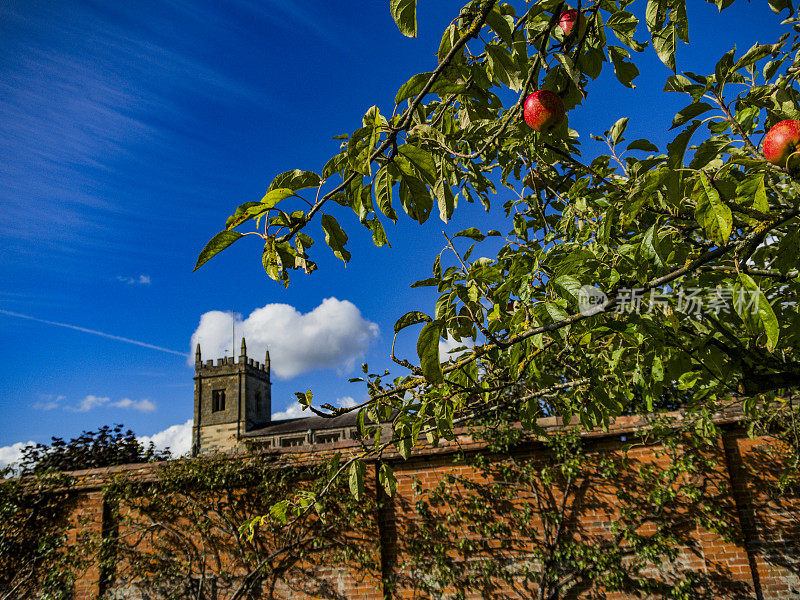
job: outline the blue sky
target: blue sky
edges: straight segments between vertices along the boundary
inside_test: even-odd
[[[475,222],[489,229],[499,216],[462,206],[447,226],[434,218],[422,227],[405,218],[387,230],[392,248],[375,249],[350,210],[334,213],[348,230],[353,258],[346,268],[320,243],[314,248],[320,269],[309,277],[295,273],[288,291],[270,281],[261,270],[259,246],[245,239],[192,274],[196,255],[238,203],[260,199],[274,175],[293,168],[319,170],[339,144],[330,137],[358,128],[362,114],[374,103],[390,114],[395,90],[413,74],[433,68],[440,34],[461,6],[459,2],[419,2],[420,36],[415,41],[402,37],[390,18],[387,1],[350,2],[237,0],[225,3],[183,0],[128,3],[54,0],[9,0],[0,7],[0,299],[0,452],[15,443],[70,436],[111,423],[123,423],[142,435],[152,435],[192,418],[192,370],[186,358],[193,337],[204,339],[204,359],[229,350],[225,315],[209,312],[237,310],[240,330],[253,334],[252,348],[269,342],[278,371],[273,378],[273,412],[289,410],[294,391],[312,388],[321,402],[362,400],[363,389],[347,382],[364,358],[374,369],[387,367],[392,324],[406,310],[431,308],[431,293],[408,289],[411,282],[426,277],[446,231],[453,233]],[[659,93],[669,72],[647,48],[636,90],[625,90],[607,73],[590,90],[590,99],[570,113],[570,126],[580,132],[588,155],[598,151],[587,136],[602,132],[622,116],[631,116],[626,138],[647,137],[662,144],[673,114],[688,102],[683,97]],[[678,49],[678,69],[709,72],[734,39],[741,53],[756,41],[773,42],[786,29],[762,2],[738,2],[718,19],[715,6],[690,2],[691,46]],[[413,334],[400,345],[405,355],[413,355]]]

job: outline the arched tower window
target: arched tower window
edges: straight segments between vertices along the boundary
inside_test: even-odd
[[[225,390],[212,390],[212,412],[219,412],[225,410]]]

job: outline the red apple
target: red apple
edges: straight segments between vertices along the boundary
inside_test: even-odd
[[[764,155],[769,162],[784,167],[789,156],[800,149],[800,121],[796,120],[785,120],[778,123],[771,128],[766,135],[763,141],[763,151]]]
[[[564,105],[560,97],[552,91],[546,90],[538,90],[527,97],[524,103],[524,120],[530,127],[537,131],[551,131],[560,124],[563,120],[565,113]]]
[[[572,32],[577,21],[578,26],[577,33],[579,38],[582,37],[586,29],[587,22],[583,14],[576,9],[570,9],[560,14],[559,25],[565,36],[569,36]]]

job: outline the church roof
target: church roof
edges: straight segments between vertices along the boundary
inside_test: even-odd
[[[274,421],[262,427],[253,429],[242,434],[242,437],[247,438],[270,436],[278,434],[298,432],[303,432],[311,430],[315,431],[353,427],[357,426],[357,410],[346,414],[331,418],[315,416]]]

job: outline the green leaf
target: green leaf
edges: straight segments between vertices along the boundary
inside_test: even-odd
[[[382,485],[387,495],[391,497],[396,493],[397,485],[397,481],[393,471],[386,463],[381,463],[378,475],[380,484]]]
[[[455,234],[453,237],[466,237],[480,242],[484,240],[486,236],[476,227],[471,227]]]
[[[696,187],[694,191],[699,192],[695,212],[697,221],[704,229],[709,237],[719,246],[726,244],[730,237],[732,229],[732,215],[731,210],[723,201],[707,174],[703,173],[701,177],[701,185]]]
[[[735,46],[734,48],[726,52],[717,63],[715,67],[715,71],[716,81],[718,85],[725,82],[733,71],[734,64],[733,59],[735,52]]]
[[[624,117],[616,121],[609,131],[609,137],[613,145],[615,145],[621,141],[622,141],[622,136],[628,124],[629,118]]]
[[[766,348],[771,351],[775,349],[779,337],[780,329],[775,313],[763,292],[752,278],[747,274],[739,273],[737,282],[734,288],[734,308],[747,326],[752,332],[757,334],[762,332],[766,334],[767,341]]]
[[[396,223],[398,217],[392,206],[392,189],[393,181],[386,166],[380,168],[375,177],[374,182],[374,192],[377,204],[382,213],[388,218]]]
[[[712,109],[713,107],[707,103],[703,102],[696,102],[698,103],[693,103],[687,106],[677,113],[673,119],[671,129],[675,128],[688,122],[699,115]]]
[[[677,32],[674,23],[670,23],[662,29],[651,33],[653,42],[653,46],[660,60],[669,68],[674,72],[676,70],[675,59],[675,54],[677,42]]]
[[[280,174],[275,177],[268,188],[268,192],[280,188],[288,188],[293,191],[313,187],[318,187],[321,183],[321,178],[315,173],[311,171],[303,171],[299,169],[295,169]]]
[[[245,235],[236,231],[224,230],[214,236],[206,245],[199,255],[195,266],[193,272],[198,269],[209,260],[217,254]]]
[[[396,431],[395,446],[402,457],[407,460],[410,456],[413,443],[412,442],[412,430],[404,422]]]
[[[770,45],[766,44],[760,44],[756,43],[741,57],[736,62],[731,69],[736,71],[745,67],[749,66],[771,54],[772,52],[777,51],[780,46],[779,44]]]
[[[624,48],[616,46],[608,46],[608,53],[614,67],[615,75],[620,82],[627,87],[635,88],[631,81],[639,75],[639,71],[635,64],[625,60],[630,57],[630,53]]]
[[[797,268],[797,258],[800,253],[800,230],[796,229],[792,229],[785,234],[780,242],[774,266],[784,275],[790,271]]]
[[[676,10],[670,13],[670,17],[675,25],[678,38],[685,43],[689,44],[689,35],[688,18],[686,10],[686,0],[680,0],[677,4]]]
[[[372,231],[373,242],[376,247],[382,247],[386,245],[390,245],[383,226],[381,222],[376,218],[366,220],[365,224]]]
[[[395,103],[398,104],[404,100],[411,98],[415,98],[422,90],[432,75],[431,71],[414,75],[404,84],[399,89],[395,98]],[[467,88],[467,84],[454,82],[440,75],[428,92],[442,96],[449,94],[455,94],[463,92]]]
[[[433,204],[433,199],[427,186],[421,181],[414,176],[406,175],[403,178],[399,187],[399,193],[401,204],[406,213],[421,224],[426,222],[430,215]]]
[[[563,275],[558,277],[553,281],[553,285],[560,295],[574,304],[578,303],[580,291],[582,287],[581,282],[575,278],[569,275]]]
[[[269,237],[266,241],[262,254],[262,266],[269,277],[275,281],[283,281],[285,286],[287,283],[287,277],[282,260],[279,254],[273,237]]]
[[[561,53],[555,53],[555,56],[562,66],[567,74],[575,85],[575,86],[583,95],[583,89],[580,72],[576,70],[576,69],[571,57]]]
[[[307,390],[306,392],[295,392],[295,396],[297,397],[298,401],[302,406],[304,411],[312,404],[313,400],[313,394],[311,390]]]
[[[333,251],[335,255],[346,263],[350,260],[351,254],[344,247],[348,240],[348,236],[341,228],[336,220],[333,216],[327,214],[322,216],[321,224],[325,233],[326,242]]]
[[[793,11],[791,0],[768,0],[768,3],[772,11],[777,14],[783,10],[788,8],[790,15],[794,12]]]
[[[495,32],[506,45],[510,47],[513,45],[513,26],[501,12],[499,2],[492,9],[487,16],[486,22]]]
[[[658,152],[658,147],[653,144],[653,143],[646,139],[637,139],[632,142],[627,146],[627,150],[637,150],[649,152]]]
[[[732,147],[730,138],[724,135],[713,137],[705,140],[698,146],[690,163],[689,167],[693,169],[701,169],[715,159],[721,155],[724,151],[728,150]]]
[[[737,184],[735,192],[737,202],[745,206],[749,206],[756,210],[766,213],[770,212],[764,182],[764,175],[760,174],[743,180]]]
[[[491,75],[514,91],[519,92],[523,83],[522,76],[518,68],[510,54],[504,46],[490,43],[485,46],[488,70]]]
[[[655,263],[657,267],[661,268],[665,266],[665,260],[660,246],[658,234],[658,226],[655,224],[647,230],[642,238],[640,249],[642,257]]]
[[[667,145],[668,155],[669,160],[668,163],[672,169],[677,169],[683,167],[683,161],[688,144],[693,134],[702,123],[700,120],[695,120],[682,132],[675,137],[673,141]]]
[[[416,0],[390,0],[390,10],[393,18],[401,33],[407,37],[416,37],[417,33],[416,4]]]
[[[407,159],[416,169],[421,174],[422,174],[429,184],[434,185],[438,178],[436,167],[433,156],[427,151],[413,144],[404,144],[399,149],[399,153]],[[402,163],[398,163],[398,166],[402,167]]]
[[[441,336],[441,330],[439,322],[430,322],[425,325],[420,333],[417,343],[417,351],[423,373],[426,381],[432,384],[437,384],[443,382],[443,374],[439,356],[439,340]]]
[[[547,312],[554,323],[558,323],[568,318],[569,314],[560,306],[556,302],[548,301],[545,306]],[[566,327],[562,327],[556,331],[563,339],[566,339],[568,328]]]
[[[692,88],[698,87],[697,84],[693,84],[689,79],[682,75],[678,74],[673,74],[668,77],[664,87],[662,91],[669,92],[679,92],[688,93]]]
[[[635,32],[639,21],[634,15],[626,11],[618,11],[610,16],[605,24],[612,29],[617,37],[625,44],[632,47],[637,47],[640,45],[632,38]]]
[[[282,524],[286,524],[288,520],[287,518],[288,500],[284,500],[276,503],[270,509],[270,515]]]
[[[282,188],[274,188],[267,192],[260,202],[262,207],[271,208],[278,204],[278,203],[284,199],[295,195],[295,191],[290,188],[280,187]]]
[[[412,311],[405,314],[396,321],[394,328],[395,333],[397,333],[403,329],[412,325],[422,322],[430,322],[433,320],[426,314],[419,311]]]
[[[350,465],[349,480],[349,488],[353,496],[356,500],[360,500],[362,498],[364,490],[364,481],[366,470],[366,466],[364,462],[360,460],[356,460]]]
[[[455,208],[455,197],[450,186],[442,176],[437,182],[433,189],[434,194],[437,200],[440,219],[445,223],[449,222]]]
[[[238,206],[234,214],[229,217],[226,221],[226,229],[232,229],[244,222],[267,211],[260,202],[255,202],[251,201]]]
[[[651,33],[662,28],[664,24],[666,16],[666,12],[663,6],[663,0],[648,0],[645,18],[648,29]]]

